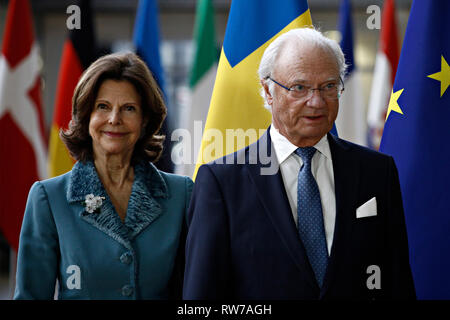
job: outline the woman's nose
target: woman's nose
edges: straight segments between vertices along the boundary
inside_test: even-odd
[[[117,110],[113,109],[110,114],[109,119],[109,123],[113,125],[116,125],[121,123],[121,119],[120,110]]]

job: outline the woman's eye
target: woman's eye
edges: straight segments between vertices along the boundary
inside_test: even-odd
[[[127,111],[135,111],[136,109],[134,106],[130,105],[128,106],[126,106],[125,109]]]
[[[100,110],[107,109],[107,105],[103,103],[99,103],[97,106],[97,109],[102,109]]]

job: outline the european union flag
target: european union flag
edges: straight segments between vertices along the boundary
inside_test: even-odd
[[[151,71],[162,91],[164,92],[164,81],[163,70],[161,64],[159,48],[159,24],[157,8],[155,0],[140,0],[137,12],[134,29],[133,41],[136,47],[137,54],[144,60]]]
[[[403,196],[410,250],[410,260],[418,299],[450,299],[450,150],[450,68],[448,63],[450,59],[450,0],[415,0],[412,5],[393,89],[389,104],[380,150],[393,156],[398,167]]]
[[[138,6],[134,30],[133,40],[136,47],[136,52],[146,63],[163,93],[167,106],[167,96],[165,92],[164,75],[160,57],[159,44],[159,25],[157,5],[155,0],[140,0]],[[161,131],[166,137],[163,147],[163,152],[160,159],[154,164],[161,170],[167,172],[173,172],[173,168],[174,166],[170,156],[171,150],[169,120],[169,115],[168,115],[162,126]]]

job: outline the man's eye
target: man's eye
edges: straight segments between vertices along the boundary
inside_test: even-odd
[[[329,83],[325,85],[324,88],[326,90],[332,90],[336,88],[338,86],[334,83]]]
[[[305,91],[305,89],[306,87],[302,85],[294,85],[291,89],[295,91],[300,92]]]

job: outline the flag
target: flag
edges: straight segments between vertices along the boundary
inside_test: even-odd
[[[376,57],[372,87],[370,96],[367,121],[368,125],[368,146],[378,151],[382,135],[388,103],[395,77],[399,58],[399,45],[397,33],[397,25],[395,15],[395,4],[394,0],[386,0],[383,7],[380,40],[378,51]]]
[[[0,148],[1,152],[0,163],[1,180],[0,191],[0,227],[4,236],[12,248],[17,251],[21,225],[28,193],[33,182],[47,177],[47,166],[46,162],[47,152],[46,135],[41,100],[40,58],[37,44],[34,37],[33,24],[31,10],[28,0],[10,0],[7,12],[3,42],[0,58]]]
[[[194,147],[194,151],[193,155],[197,155],[199,147],[201,143],[201,132],[203,131],[208,111],[217,71],[218,53],[215,35],[214,8],[211,0],[198,0],[197,5],[195,27],[194,31],[195,51],[189,82],[191,93],[191,105],[187,123],[187,126],[192,138],[191,143]],[[192,163],[190,156],[182,167],[181,173],[192,177],[196,165]]]
[[[271,123],[271,114],[264,106],[263,99],[260,95],[260,85],[257,72],[262,55],[269,44],[281,34],[295,28],[312,25],[310,13],[306,0],[285,0],[281,1],[261,0],[233,0],[231,6],[224,41],[220,57],[214,88],[208,113],[194,177],[199,166],[255,142]],[[226,136],[226,129],[235,130],[235,133],[249,133],[248,129],[256,130],[257,135],[248,134],[244,145],[223,142],[222,138]]]
[[[167,106],[167,96],[165,92],[164,72],[161,64],[159,44],[160,43],[158,11],[156,1],[154,0],[139,0],[134,28],[133,41],[136,48],[136,52],[145,62],[152,73],[162,92]],[[164,149],[161,158],[155,164],[160,170],[168,172],[173,172],[173,165],[170,154],[171,150],[169,119],[169,114],[163,124],[161,131],[166,137],[164,144]]]
[[[60,66],[59,77],[57,86],[54,112],[50,135],[49,150],[49,176],[53,177],[64,173],[70,171],[74,163],[74,159],[70,155],[68,150],[59,137],[59,133],[60,129],[67,129],[71,119],[72,103],[72,98],[75,88],[82,73],[95,59],[95,41],[90,4],[90,0],[82,0],[79,4],[81,16],[81,22],[80,29],[74,29],[69,31],[69,35],[65,41]]]
[[[449,194],[450,170],[450,132],[449,128],[450,110],[450,44],[449,40],[450,30],[450,2],[446,0],[413,0],[394,84],[388,107],[386,120],[380,148],[382,152],[392,155],[398,167],[403,197],[405,214],[410,250],[410,261],[418,299],[450,299],[450,209]]]
[[[346,63],[348,67],[344,82],[345,89],[340,99],[340,105],[336,123],[337,130],[339,137],[361,145],[366,145],[367,137],[366,113],[363,101],[360,75],[355,62],[354,55],[353,26],[351,14],[351,5],[349,0],[341,0],[338,28],[341,34],[341,38],[340,45],[345,57]]]

